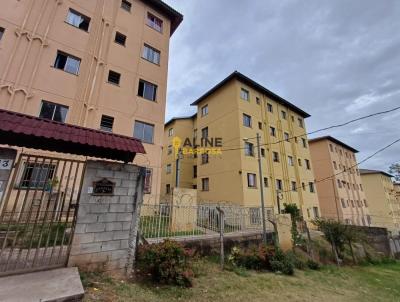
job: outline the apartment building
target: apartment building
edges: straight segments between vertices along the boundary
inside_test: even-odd
[[[176,185],[176,155],[174,143],[177,136],[184,142],[186,138],[196,139],[199,144],[202,138],[222,142],[221,152],[216,154],[183,155],[180,167],[179,187],[197,189],[199,202],[206,203],[225,203],[249,207],[260,207],[260,178],[263,187],[266,207],[274,207],[276,213],[278,208],[282,209],[284,203],[294,203],[299,206],[305,218],[312,219],[320,215],[313,171],[304,120],[310,115],[241,73],[235,71],[191,104],[197,107],[197,113],[192,116],[171,119],[165,124],[162,182],[162,192],[167,196]],[[260,134],[262,175],[259,175],[256,142],[256,133]]]
[[[369,204],[365,195],[364,188],[360,175],[355,154],[359,152],[352,147],[331,136],[325,136],[309,140],[311,155],[311,159],[314,167],[314,171],[316,179],[316,184],[321,211],[321,216],[330,219],[339,219],[345,223],[364,226],[372,224],[371,217],[369,214]]]
[[[157,196],[160,192],[162,143],[165,113],[169,46],[170,38],[183,19],[182,15],[160,0],[90,0],[86,1],[60,0],[5,0],[1,2],[0,17],[0,108],[62,122],[139,138],[145,146],[146,154],[137,156],[134,163],[147,167],[146,192]]]
[[[366,169],[360,169],[362,181],[365,187],[365,191],[369,206],[370,215],[372,216],[373,221],[372,226],[384,227],[395,234],[399,234],[400,228],[400,212],[399,185],[395,185],[392,181],[392,175],[382,171]]]

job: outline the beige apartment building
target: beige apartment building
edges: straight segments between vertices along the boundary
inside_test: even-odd
[[[370,209],[368,200],[365,194],[365,187],[360,176],[360,172],[357,165],[356,156],[357,150],[335,138],[330,136],[324,136],[309,140],[312,161],[316,180],[316,184],[321,211],[321,216],[330,219],[338,219],[347,224],[351,224],[365,226],[373,224],[374,219],[370,214]]]
[[[369,204],[369,209],[373,222],[372,226],[385,227],[394,234],[398,235],[400,230],[400,212],[399,185],[394,184],[392,181],[392,175],[382,171],[366,169],[360,169],[361,176],[365,189],[366,196]]]
[[[306,219],[313,219],[319,215],[319,207],[304,120],[310,115],[239,72],[235,71],[221,82],[191,104],[197,107],[197,113],[193,116],[174,118],[165,124],[162,181],[162,193],[169,195],[174,187],[193,188],[197,189],[198,201],[202,203],[225,203],[249,207],[260,207],[260,178],[263,186],[266,206],[274,208],[276,213],[283,208],[283,203],[294,203],[298,205]],[[196,144],[201,144],[202,138],[222,142],[221,152],[193,155],[185,153],[180,161],[180,177],[178,186],[176,177],[176,137],[180,138],[183,146],[185,139],[196,139]],[[261,151],[262,175],[259,175],[256,142],[257,133],[261,135],[260,143]]]
[[[2,0],[0,12],[0,108],[62,122],[139,138],[145,146],[146,154],[137,156],[134,163],[147,167],[146,192],[158,196],[160,189],[161,174],[160,172],[166,98],[169,45],[170,38],[183,19],[181,14],[159,0],[87,0],[83,1],[63,0]]]

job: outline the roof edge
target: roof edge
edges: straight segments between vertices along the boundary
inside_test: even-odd
[[[361,175],[376,174],[382,174],[388,177],[393,178],[394,176],[384,171],[379,170],[367,169],[359,169]]]
[[[197,113],[194,114],[190,116],[184,116],[178,117],[174,117],[167,121],[164,125],[164,127],[168,126],[168,125],[177,120],[190,119],[192,119],[196,117],[197,115]]]
[[[175,31],[176,30],[183,20],[183,15],[170,6],[164,2],[160,0],[142,0],[143,2],[157,10],[161,13],[168,17],[171,21],[170,36],[172,36]]]
[[[356,149],[337,139],[329,135],[325,136],[323,136],[311,139],[309,139],[309,143],[317,142],[323,140],[329,140],[346,148],[355,153],[356,153],[360,152]]]
[[[310,117],[311,115],[301,109],[268,89],[238,71],[235,71],[213,87],[204,94],[198,98],[198,99],[191,103],[191,106],[195,106],[209,96],[222,87],[230,81],[236,79],[253,88],[260,91],[268,96],[272,99],[289,108],[300,115],[304,118]]]

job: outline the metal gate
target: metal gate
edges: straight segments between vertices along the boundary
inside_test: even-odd
[[[85,168],[85,162],[77,160],[25,154],[20,154],[16,163],[12,169],[7,190],[0,208],[0,276],[17,273],[27,272],[65,266],[68,260],[75,224],[78,204]]]

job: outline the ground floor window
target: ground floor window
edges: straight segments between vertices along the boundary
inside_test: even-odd
[[[25,162],[24,167],[20,181],[20,188],[41,189],[46,189],[51,187],[53,180],[54,173],[55,169],[55,165]]]

